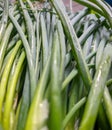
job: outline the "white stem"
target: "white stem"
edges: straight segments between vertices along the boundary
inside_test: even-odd
[[[70,0],[70,12],[73,13],[72,1],[73,0]]]

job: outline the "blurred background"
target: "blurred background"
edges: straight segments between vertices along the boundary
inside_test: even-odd
[[[84,8],[82,7],[84,6],[82,6],[75,2],[72,2],[71,6],[72,5],[73,12],[76,12]],[[70,11],[70,0],[63,0],[64,3],[68,11],[69,9]],[[9,0],[12,2],[17,1],[15,0]],[[43,0],[43,1],[44,1],[45,0]]]

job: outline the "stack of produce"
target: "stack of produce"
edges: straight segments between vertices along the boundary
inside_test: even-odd
[[[0,0],[0,130],[94,130],[112,130],[112,64],[111,66],[112,58],[112,9],[108,4],[103,1],[89,0],[75,0],[86,7],[84,9],[76,13],[67,12],[62,0],[37,1],[23,0],[18,0],[12,3],[7,0]]]

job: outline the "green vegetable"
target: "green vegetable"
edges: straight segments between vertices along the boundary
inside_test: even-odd
[[[99,106],[101,101],[101,99],[103,95],[104,89],[106,82],[106,81],[110,67],[111,63],[111,55],[112,57],[111,50],[111,45],[107,45],[105,48],[103,55],[103,59],[102,59],[98,69],[95,75],[94,80],[92,84],[92,86],[89,94],[88,97],[84,112],[82,120],[80,126],[79,130],[91,130],[93,129],[96,118],[98,111]]]
[[[55,31],[53,41],[53,47],[52,51],[51,64],[51,73],[50,77],[51,75],[50,80],[51,78],[50,83],[50,104],[49,108],[50,106],[49,121],[49,125],[48,125],[50,130],[54,129],[55,130],[62,130],[62,107],[61,103],[62,105],[61,90],[61,83],[60,72],[59,74],[60,70],[60,54],[59,39],[57,31]]]
[[[9,76],[12,65],[15,57],[17,53],[21,46],[21,41],[18,41],[16,44],[16,45],[13,50],[11,55],[10,58],[9,58],[4,71],[0,82],[0,98],[1,96],[0,101],[0,123],[2,120],[2,112],[3,104],[5,96],[6,89]]]

